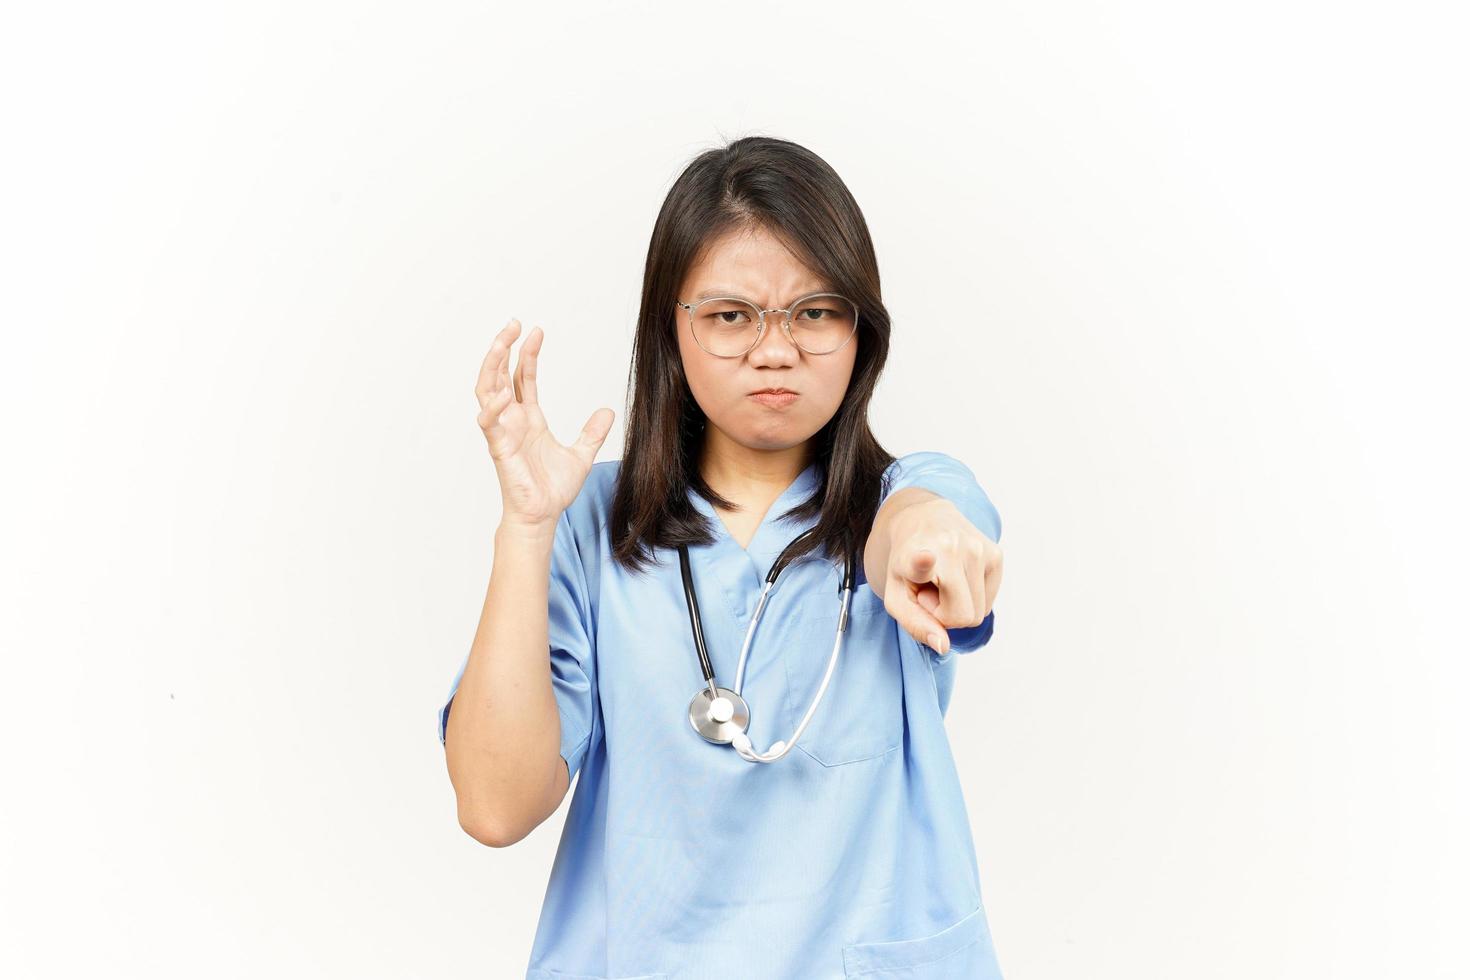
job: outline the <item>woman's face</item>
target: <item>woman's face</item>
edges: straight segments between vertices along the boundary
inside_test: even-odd
[[[833,417],[847,389],[855,360],[858,338],[856,334],[839,349],[828,354],[811,354],[795,346],[780,327],[782,314],[767,314],[767,327],[758,344],[740,357],[718,357],[703,350],[692,335],[687,311],[677,309],[678,342],[685,373],[695,399],[711,424],[733,442],[754,450],[782,450],[803,444]],[[760,227],[733,231],[711,242],[702,259],[690,268],[676,298],[695,305],[703,294],[741,297],[763,309],[788,308],[793,300],[830,288],[817,274],[802,264],[770,233]],[[760,401],[751,394],[765,388],[786,388],[796,394],[784,404]]]

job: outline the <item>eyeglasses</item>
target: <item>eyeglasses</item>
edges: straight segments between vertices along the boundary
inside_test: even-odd
[[[692,334],[701,348],[717,357],[738,357],[753,349],[764,335],[767,313],[783,313],[782,327],[788,338],[800,349],[812,354],[830,354],[844,346],[857,330],[858,310],[851,301],[835,293],[816,293],[798,299],[787,309],[761,309],[749,301],[736,297],[713,297],[692,305],[676,300],[676,305],[687,312]]]

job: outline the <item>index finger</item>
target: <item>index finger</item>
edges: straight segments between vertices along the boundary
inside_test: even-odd
[[[917,642],[929,646],[941,655],[948,651],[948,636],[946,628],[931,612],[917,601],[915,585],[898,574],[892,574],[885,592],[885,606],[890,602],[889,612],[902,628]]]
[[[519,332],[520,326],[518,319],[513,318],[497,334],[481,365],[475,387],[475,393],[482,410],[501,387],[500,375],[502,366],[509,353],[511,343]]]

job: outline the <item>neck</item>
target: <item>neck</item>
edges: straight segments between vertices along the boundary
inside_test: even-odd
[[[733,441],[713,426],[707,424],[705,440],[701,450],[699,469],[705,483],[723,496],[736,499],[747,496],[761,497],[780,493],[794,481],[813,459],[811,440],[784,449],[766,450],[749,448]]]

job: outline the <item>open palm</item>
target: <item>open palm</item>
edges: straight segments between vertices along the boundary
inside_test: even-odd
[[[614,419],[611,408],[600,408],[594,412],[571,445],[562,445],[550,434],[537,397],[537,360],[545,333],[537,326],[522,345],[513,377],[508,369],[511,345],[520,333],[520,322],[514,318],[497,335],[482,364],[474,391],[480,406],[478,421],[488,443],[502,492],[503,520],[534,524],[552,524],[577,496]]]

